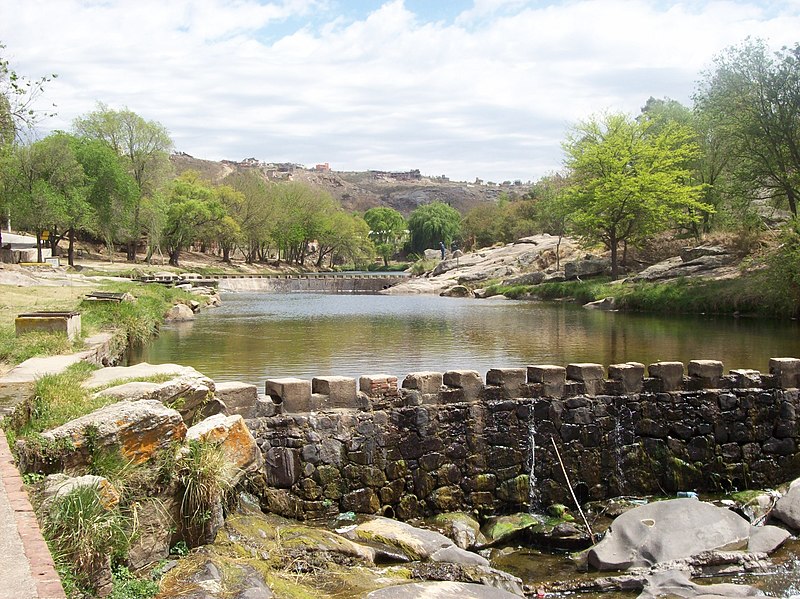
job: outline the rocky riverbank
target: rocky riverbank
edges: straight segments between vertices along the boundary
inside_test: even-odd
[[[370,502],[357,503],[352,513],[338,510],[336,502],[324,498],[337,487],[320,465],[294,479],[292,492],[313,497],[315,485],[324,490],[319,519],[309,523],[275,514],[283,485],[274,474],[300,465],[276,462],[278,455],[259,445],[257,431],[264,427],[257,416],[275,419],[288,406],[244,383],[219,384],[193,369],[175,365],[104,368],[84,376],[81,386],[93,399],[106,398],[104,406],[38,434],[20,435],[15,445],[21,469],[31,481],[45,534],[56,535],[54,546],[68,552],[58,539],[70,537],[70,498],[95,498],[99,522],[116,522],[105,542],[94,545],[90,560],[79,561],[73,575],[97,597],[109,593],[120,565],[158,583],[160,597],[224,598],[297,597],[504,597],[618,589],[642,596],[753,596],[760,591],[742,585],[704,586],[690,580],[699,576],[775,572],[779,566],[768,557],[800,529],[800,484],[794,483],[779,492],[749,492],[711,503],[694,499],[605,501],[584,505],[591,527],[591,538],[577,512],[554,504],[541,514],[453,513],[441,508],[429,519],[406,522],[380,515]],[[578,551],[571,566],[565,557],[525,557],[526,547],[556,547]],[[300,447],[287,429],[284,444],[305,451],[305,444],[330,453],[331,442],[310,438]],[[324,408],[294,417],[321,420],[340,417],[346,409]],[[415,477],[400,476],[399,505],[417,492]],[[362,444],[383,443],[388,451],[397,450],[392,440],[364,428]],[[559,568],[532,576],[532,562],[556,559]],[[364,466],[350,483],[372,489],[373,480],[362,476],[377,469]],[[14,415],[17,428],[35,404],[26,404]],[[438,453],[421,448],[419,461],[434,460]],[[392,417],[392,413],[373,405],[373,418]],[[448,478],[450,472],[440,468],[429,475]],[[508,400],[485,398],[492,405],[508,404]],[[385,480],[380,493],[394,488]]]

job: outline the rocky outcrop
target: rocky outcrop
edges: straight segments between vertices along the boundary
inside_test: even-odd
[[[579,260],[572,261],[564,263],[564,275],[567,281],[583,277],[585,278],[610,274],[611,270],[611,259],[588,255]]]
[[[144,363],[129,367],[116,367],[99,370],[83,384],[90,389],[113,385],[95,393],[96,396],[104,396],[111,397],[118,401],[156,400],[179,411],[185,423],[189,424],[203,418],[226,410],[225,404],[214,398],[215,388],[214,381],[192,368],[172,364],[154,365]],[[163,382],[153,382],[141,381],[121,382],[126,380],[169,376],[175,377]],[[115,381],[122,384],[114,385]]]
[[[119,452],[124,460],[134,465],[150,460],[160,451],[167,449],[174,443],[183,441],[187,429],[179,413],[155,400],[145,400],[134,402],[122,402],[106,406],[42,434],[43,442],[18,441],[17,448],[20,458],[20,469],[26,472],[53,472],[59,470],[74,471],[84,469],[91,459],[93,454],[99,451]]]
[[[733,266],[737,260],[736,256],[721,246],[700,246],[683,250],[679,256],[670,258],[646,268],[630,279],[634,281],[653,281],[687,277],[728,278],[738,275],[738,269]]]
[[[542,234],[521,239],[514,243],[499,247],[483,249],[439,262],[429,277],[415,277],[381,292],[387,294],[430,293],[439,294],[457,285],[464,285],[471,288],[491,279],[510,279],[528,273],[550,269],[555,265],[557,247],[562,260],[575,257],[577,243],[564,237],[559,244],[559,237]]]

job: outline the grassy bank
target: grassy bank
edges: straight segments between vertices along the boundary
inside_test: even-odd
[[[581,304],[610,297],[614,298],[616,306],[619,310],[676,314],[721,314],[778,318],[796,318],[800,312],[800,298],[771,283],[766,273],[759,272],[732,279],[718,280],[684,279],[662,282],[611,283],[608,279],[563,282],[524,286],[511,286],[493,285],[487,288],[487,295],[501,294],[513,299],[528,298],[547,300],[571,300]]]
[[[0,286],[0,364],[12,366],[34,356],[55,355],[80,350],[86,337],[103,330],[114,330],[117,334],[117,342],[123,345],[143,343],[156,334],[166,312],[176,301],[186,301],[196,298],[182,290],[156,285],[115,282],[93,288],[83,287],[23,287]],[[18,313],[42,310],[77,311],[81,313],[82,337],[74,342],[69,342],[63,334],[36,333],[15,337],[14,319]],[[136,300],[117,303],[86,301],[82,297],[91,290],[100,290],[110,292],[130,293]]]

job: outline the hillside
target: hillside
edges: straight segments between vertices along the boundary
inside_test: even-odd
[[[266,163],[252,159],[237,162],[225,160],[221,161],[212,161],[195,158],[181,152],[170,156],[177,174],[190,170],[198,171],[203,177],[215,183],[221,183],[227,175],[236,172],[256,170],[267,181],[297,181],[324,188],[341,203],[346,210],[362,212],[374,206],[389,206],[408,216],[417,206],[435,201],[445,202],[464,214],[481,203],[496,201],[503,192],[513,196],[524,194],[530,187],[526,184],[496,184],[456,182],[443,177],[427,177],[416,171],[405,173],[393,173],[373,171],[363,172],[351,172],[309,169],[296,165],[284,163]]]

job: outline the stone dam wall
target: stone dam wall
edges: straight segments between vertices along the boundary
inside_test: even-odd
[[[733,370],[723,375],[723,364],[715,361],[663,362],[646,367],[637,363],[611,365],[577,364],[489,370],[484,381],[476,371],[425,372],[408,374],[399,386],[395,376],[331,377],[268,380],[254,417],[247,421],[266,459],[264,500],[269,510],[292,517],[315,518],[341,511],[380,513],[404,519],[434,513],[464,509],[485,514],[507,513],[557,503],[572,504],[556,451],[556,446],[580,501],[623,495],[670,494],[684,490],[716,492],[770,487],[800,475],[800,433],[797,417],[800,394],[800,359],[771,359],[769,375],[750,370]]]
[[[219,281],[219,289],[225,291],[258,291],[280,293],[302,292],[311,293],[377,293],[408,279],[406,274],[334,274],[312,273],[310,274],[284,275],[224,275],[213,278]]]

